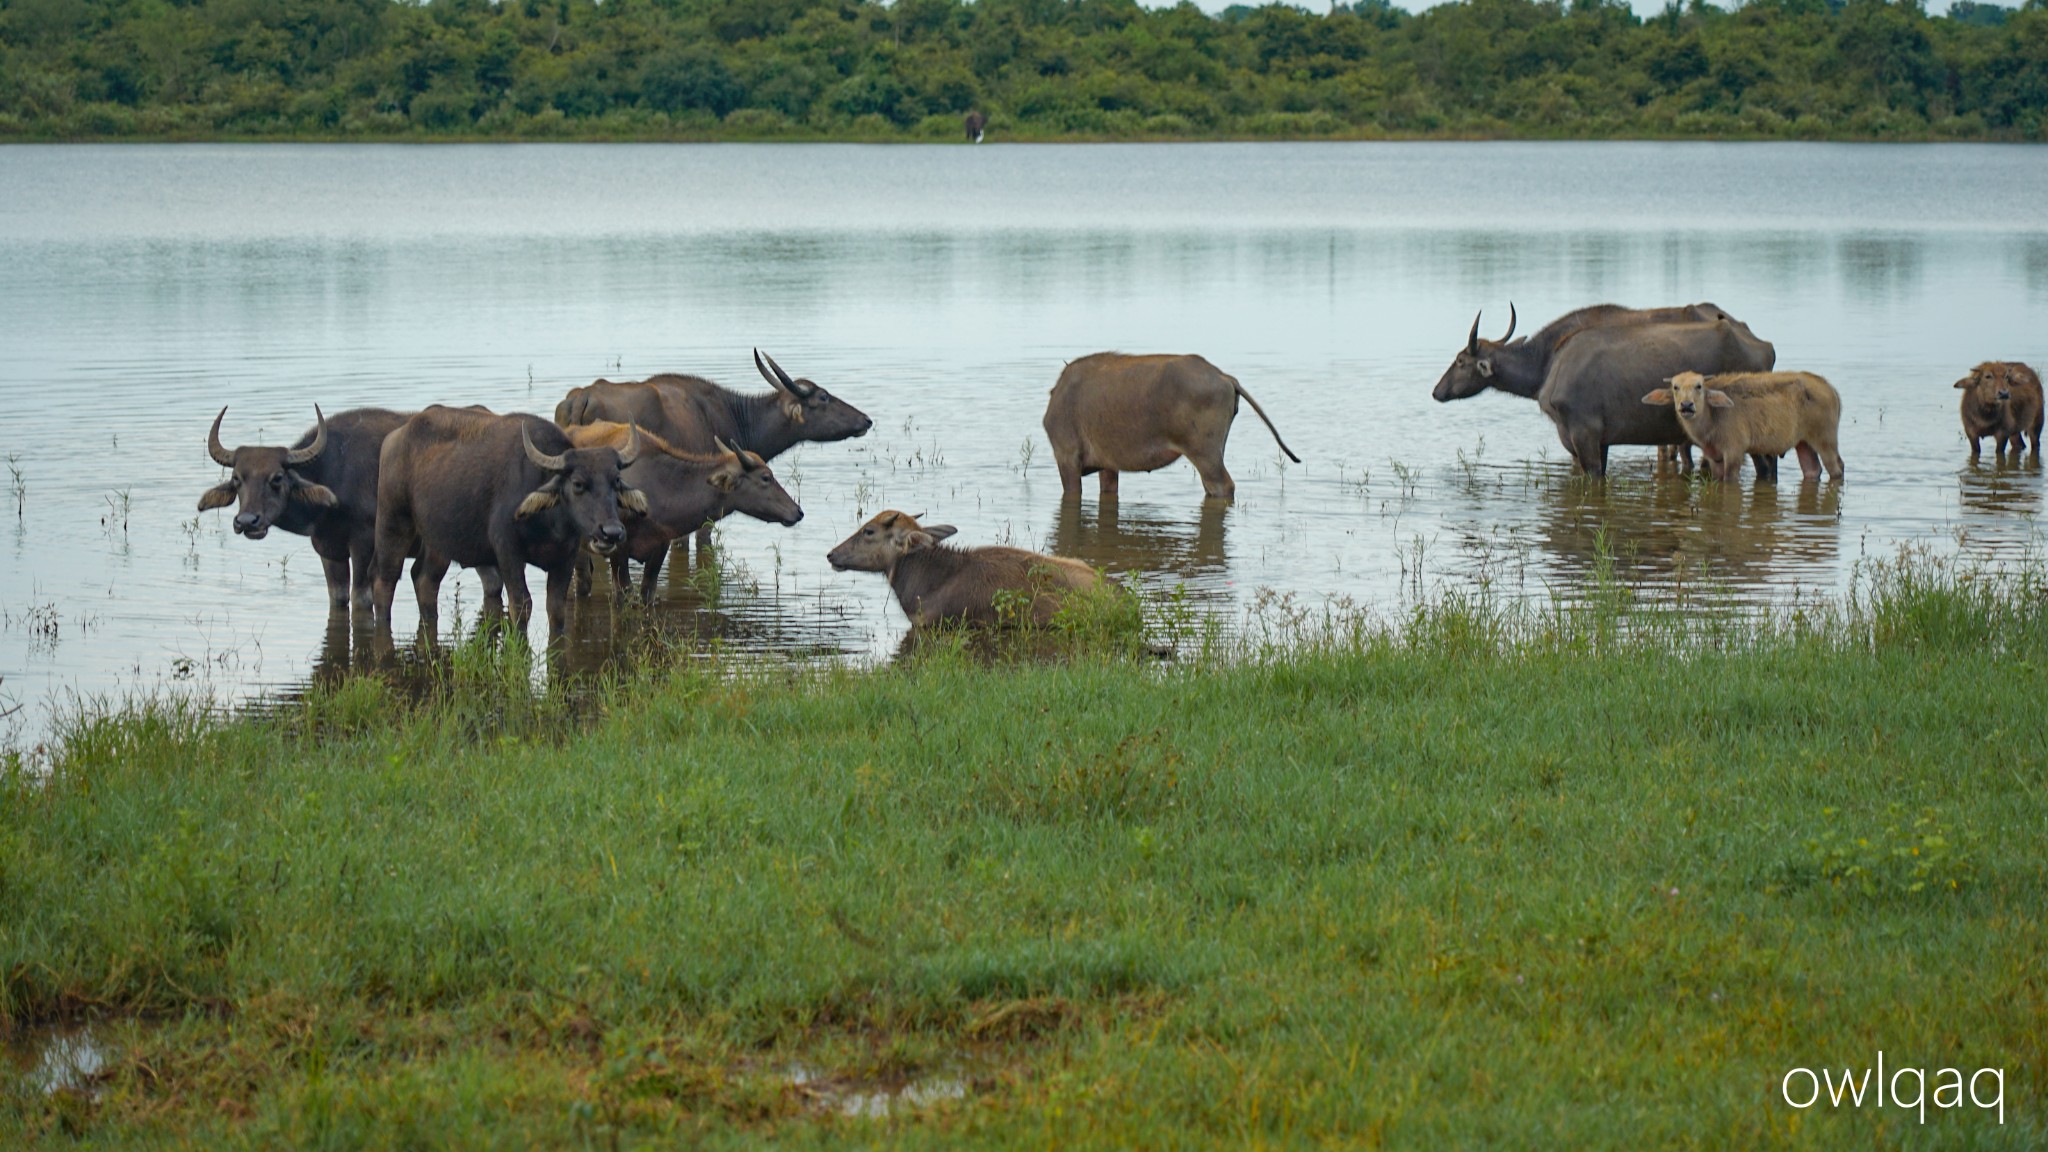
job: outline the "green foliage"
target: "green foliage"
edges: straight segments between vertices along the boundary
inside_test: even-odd
[[[1903,806],[1892,804],[1883,828],[1863,833],[1845,832],[1839,825],[1837,808],[1823,809],[1828,826],[1807,845],[1822,878],[1837,887],[1857,891],[1866,896],[1905,895],[1928,892],[1945,894],[1959,892],[1973,871],[1970,849],[1978,838],[1967,834],[1961,844],[1934,809],[1928,809],[1909,820]]]
[[[686,0],[682,2],[301,0],[16,0],[0,9],[0,138],[948,138],[970,107],[989,113],[997,138],[1441,135],[2044,139],[2048,130],[2048,5],[2015,10],[1965,0],[1937,18],[1913,0],[1763,0],[1724,9],[1697,1],[1643,21],[1615,0],[1460,0],[1413,14],[1376,0],[1311,12],[1283,5],[1233,6],[1213,19],[1190,4],[1156,9],[1120,0]]]

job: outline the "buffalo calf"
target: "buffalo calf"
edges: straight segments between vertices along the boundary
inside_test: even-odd
[[[2044,422],[2043,385],[2034,370],[2021,362],[1984,362],[1954,386],[1964,392],[1959,406],[1965,436],[1971,441],[1971,460],[1981,459],[1981,439],[1989,435],[1995,439],[1995,454],[2002,455],[2010,448],[2016,456],[2027,447],[2031,437],[2033,458],[2039,460]]]
[[[1000,546],[960,549],[941,543],[957,531],[946,525],[921,526],[914,517],[893,510],[881,512],[827,554],[833,569],[885,573],[902,609],[914,624],[927,625],[945,620],[990,624],[1017,622],[1014,613],[998,608],[1002,594],[1029,599],[1029,621],[1043,625],[1054,617],[1066,592],[1096,587],[1101,579],[1094,569],[1079,561]]]
[[[1738,478],[1744,455],[1758,453],[1776,457],[1796,448],[1805,480],[1818,480],[1823,462],[1831,479],[1842,480],[1845,471],[1837,446],[1841,402],[1837,391],[1823,378],[1807,372],[1734,373],[1705,377],[1694,371],[1670,376],[1665,386],[1643,396],[1642,403],[1672,409],[1690,441],[1698,445],[1716,480],[1727,481]]]

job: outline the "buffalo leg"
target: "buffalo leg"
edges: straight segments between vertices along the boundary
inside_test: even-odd
[[[1971,449],[1970,457],[1973,462],[1980,460],[1981,456],[1981,437],[1977,436],[1969,436]]]
[[[439,591],[450,562],[430,550],[423,553],[413,564],[412,579],[419,608],[421,626],[426,629],[437,623]]]
[[[532,611],[532,597],[525,575],[525,564],[521,563],[501,566],[500,572],[507,600],[507,610],[518,634],[523,636],[529,623]],[[568,585],[564,582],[565,593]],[[552,599],[552,583],[550,594]]]
[[[587,597],[592,593],[594,564],[587,550],[579,549],[574,561],[575,589],[578,598]]]
[[[612,581],[613,601],[615,605],[623,604],[631,591],[630,557],[625,547],[619,547],[607,558]]]
[[[350,561],[345,555],[339,558],[322,554],[321,558],[329,600],[330,612],[346,613],[350,600]]]
[[[365,531],[358,533],[350,539],[348,548],[352,573],[352,585],[349,592],[350,609],[367,619],[372,612],[371,586],[374,580],[374,553],[375,539],[373,533]]]
[[[1820,477],[1821,471],[1820,457],[1811,444],[1801,440],[1795,447],[1803,478],[1807,482],[1817,481]]]
[[[1585,432],[1574,435],[1570,446],[1572,453],[1582,472],[1589,476],[1604,477],[1606,470],[1607,446],[1597,433]]]
[[[698,528],[695,533],[696,548],[700,558],[705,550],[712,547],[712,527],[710,523],[706,523]]]
[[[1769,453],[1750,453],[1750,458],[1755,468],[1757,483],[1776,483],[1778,479],[1778,459]]]
[[[650,607],[654,604],[658,579],[663,567],[666,550],[657,550],[644,564],[641,592],[641,599],[643,604]]]
[[[1203,481],[1205,499],[1223,501],[1234,500],[1234,481],[1223,464],[1219,454],[1213,464],[1206,465],[1201,459],[1190,458],[1195,465]]]
[[[390,630],[397,583],[407,557],[418,542],[410,516],[402,509],[381,502],[375,531],[373,598],[377,625]]]
[[[1061,479],[1063,498],[1073,500],[1082,498],[1082,473],[1077,459],[1055,454],[1055,463]]]
[[[1098,471],[1099,497],[1104,498],[1115,498],[1119,493],[1120,471],[1105,468]]]
[[[549,636],[551,641],[563,636],[566,631],[569,596],[573,574],[566,565],[549,570],[546,589]]]

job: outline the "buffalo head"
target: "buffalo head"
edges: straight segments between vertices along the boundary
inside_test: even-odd
[[[828,553],[827,560],[836,571],[888,572],[906,555],[934,547],[941,541],[955,534],[958,529],[947,525],[922,526],[915,517],[890,509],[880,513]]]
[[[210,429],[207,448],[215,462],[233,471],[225,481],[203,493],[197,507],[202,511],[220,508],[239,501],[238,513],[233,522],[234,532],[255,541],[264,538],[275,521],[285,512],[288,502],[297,501],[322,508],[335,506],[338,497],[329,488],[306,479],[296,470],[316,460],[327,446],[327,431],[324,416],[316,404],[316,426],[311,442],[300,448],[240,446],[231,451],[224,447],[218,434],[227,409],[224,405]]]
[[[757,369],[782,398],[783,413],[791,422],[805,426],[804,439],[826,442],[862,436],[872,427],[872,420],[853,406],[835,397],[822,387],[807,379],[790,377],[776,362],[756,349],[753,353]]]
[[[1972,402],[1982,409],[1987,410],[2010,403],[2012,376],[2009,366],[2003,363],[1989,362],[1979,365],[1967,376],[1955,383],[1955,388],[1968,391]]]
[[[1702,375],[1696,372],[1683,372],[1665,380],[1667,387],[1654,390],[1643,397],[1643,403],[1655,406],[1671,406],[1680,420],[1689,423],[1700,421],[1708,415],[1708,408],[1728,408],[1733,406],[1733,400],[1721,390],[1708,388]]]
[[[1439,402],[1471,397],[1491,386],[1494,373],[1493,355],[1512,338],[1517,320],[1512,302],[1510,322],[1504,335],[1497,341],[1482,340],[1478,333],[1480,316],[1476,314],[1465,348],[1459,352],[1433,389],[1433,398]]]
[[[542,452],[532,441],[529,428],[522,426],[522,444],[527,460],[549,477],[522,501],[515,513],[521,520],[557,506],[564,507],[578,538],[587,539],[599,554],[609,554],[626,539],[626,531],[620,519],[621,509],[643,515],[648,511],[644,494],[626,485],[620,473],[637,458],[640,448],[638,426],[634,425],[623,448],[571,448],[555,456]]]
[[[734,511],[757,519],[792,527],[803,519],[803,513],[797,502],[777,481],[768,464],[759,455],[713,439],[726,459],[710,474],[709,483],[725,494],[725,502]]]

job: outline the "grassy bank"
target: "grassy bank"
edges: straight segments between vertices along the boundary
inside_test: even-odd
[[[45,1141],[206,1147],[636,1145],[686,1137],[712,1147],[853,1142],[921,1146],[2032,1147],[2048,1138],[2040,1078],[2048,1063],[2048,757],[2042,741],[2048,574],[1973,575],[1910,567],[1879,574],[1853,599],[1763,621],[1672,619],[1614,600],[1553,616],[1441,603],[1393,623],[1281,621],[1278,646],[1168,662],[1085,651],[1065,661],[990,662],[941,651],[904,668],[810,674],[703,667],[644,672],[604,688],[594,710],[526,692],[518,657],[462,656],[438,697],[411,703],[375,678],[348,682],[277,717],[227,721],[161,704],[86,718],[66,734],[45,781],[15,765],[0,790],[0,1021],[18,1035],[88,1017],[110,1057],[86,1092],[6,1088],[0,1125]],[[1881,1048],[1889,1065],[2005,1069],[2004,1122],[1981,1110],[1790,1109],[1777,1096],[1791,1066],[1867,1066]]]

